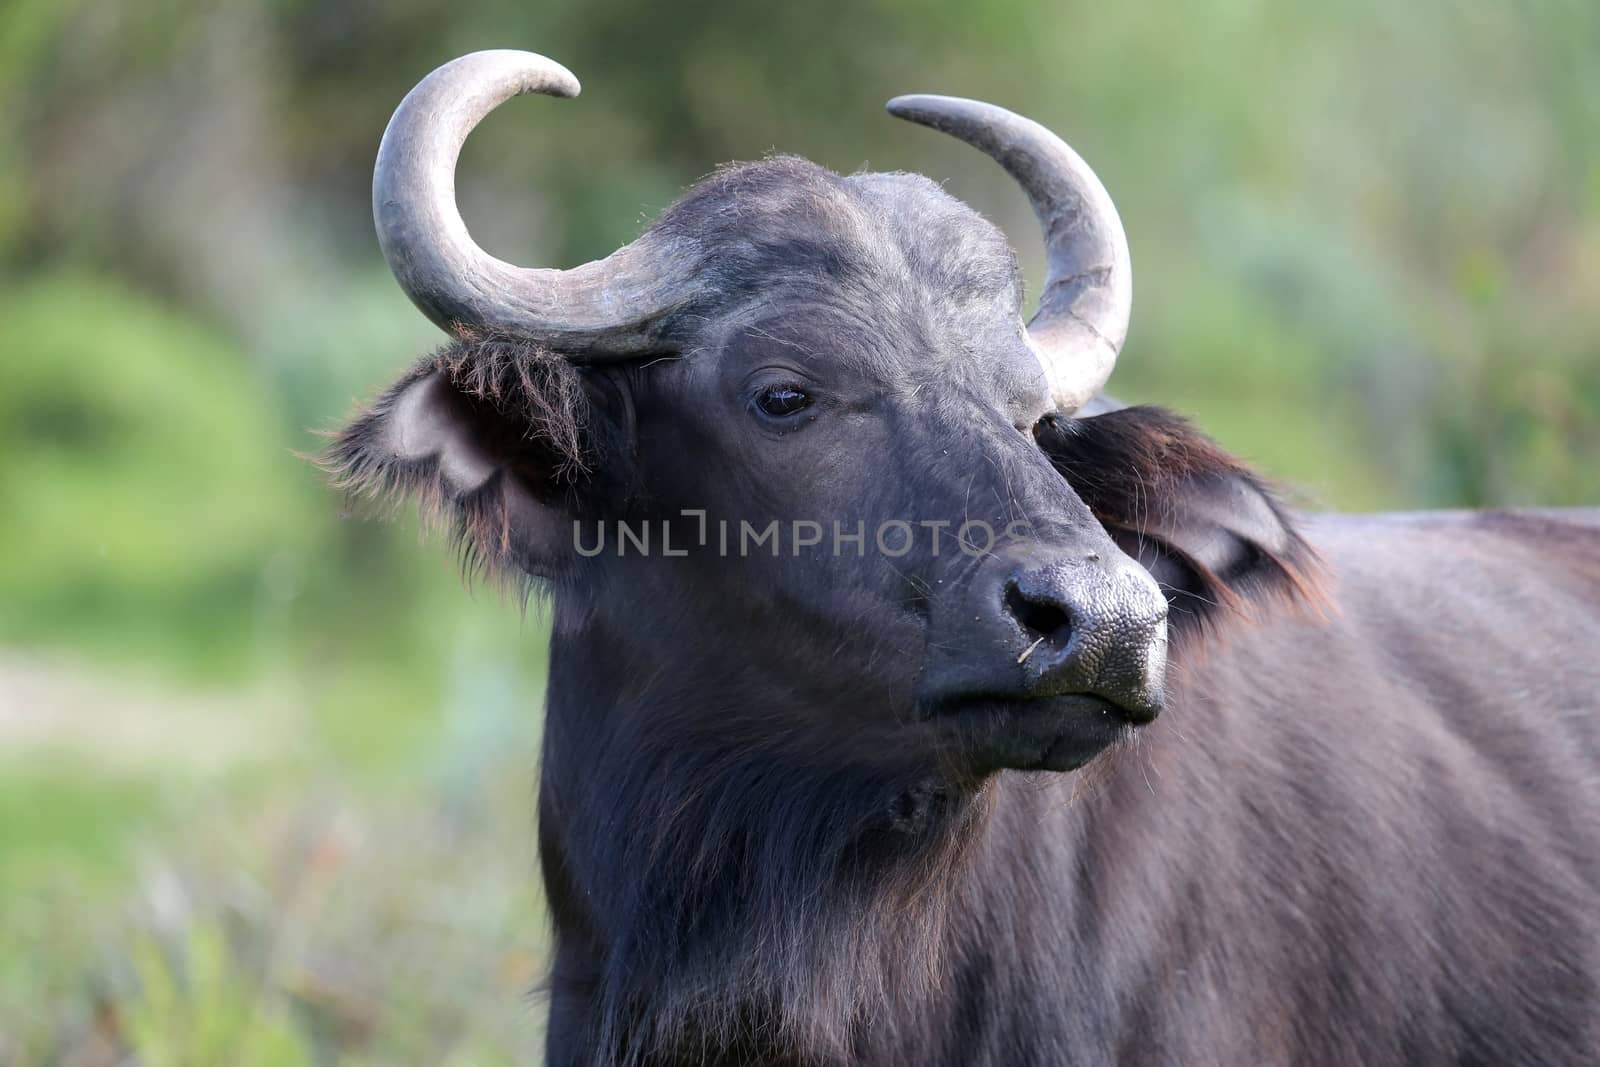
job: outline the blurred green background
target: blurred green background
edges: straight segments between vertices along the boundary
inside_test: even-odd
[[[1006,227],[1039,280],[1039,238],[1020,196],[995,166],[963,146],[885,117],[882,101],[909,90],[980,96],[1030,113],[1079,147],[1115,195],[1130,233],[1139,296],[1114,392],[1179,408],[1319,508],[1600,503],[1600,7],[1587,0],[1135,3],[860,0],[430,4],[414,0],[10,0],[0,7],[0,742],[0,1064],[496,1064],[536,1062],[543,938],[532,837],[543,621],[483,590],[464,592],[443,547],[420,544],[414,522],[355,523],[297,454],[439,338],[394,287],[378,257],[367,204],[371,160],[388,114],[413,83],[440,62],[480,47],[528,47],[564,61],[587,85],[578,102],[518,101],[495,113],[466,147],[459,186],[464,212],[482,243],[508,259],[561,266],[606,254],[714,164],[780,149],[841,169],[916,169],[936,176]]]

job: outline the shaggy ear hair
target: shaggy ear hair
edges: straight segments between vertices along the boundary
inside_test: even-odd
[[[499,337],[457,340],[423,360],[333,438],[318,460],[336,487],[354,496],[387,501],[416,497],[426,520],[447,527],[460,552],[465,570],[503,577],[555,577],[570,556],[579,485],[589,476],[599,447],[591,427],[593,407],[581,373],[562,357],[527,342]]]
[[[1246,612],[1276,600],[1310,605],[1320,601],[1320,561],[1268,484],[1180,416],[1155,407],[1128,407],[1077,420],[1049,416],[1036,431],[1036,437],[1053,464],[1123,548],[1155,576],[1168,595],[1173,621],[1180,627],[1214,624],[1228,610]]]

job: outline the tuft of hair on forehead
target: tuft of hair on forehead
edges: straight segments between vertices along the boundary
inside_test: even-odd
[[[1020,306],[1021,290],[1017,257],[1004,236],[989,220],[924,176],[900,172],[865,172],[844,176],[800,157],[778,155],[759,161],[726,165],[699,181],[657,219],[650,229],[700,249],[698,269],[704,289],[703,301],[729,305],[743,298],[768,295],[787,280],[815,293],[840,284],[865,283],[882,296],[918,290],[940,306],[1001,299]]]

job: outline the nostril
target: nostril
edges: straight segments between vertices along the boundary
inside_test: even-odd
[[[1047,637],[1064,633],[1070,628],[1071,616],[1065,609],[1053,602],[1031,598],[1023,591],[1016,580],[1007,583],[1004,599],[1006,609],[1025,631]]]

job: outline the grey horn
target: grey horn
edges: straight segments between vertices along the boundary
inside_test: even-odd
[[[469,234],[455,203],[454,174],[461,147],[469,133],[492,109],[513,96],[535,93],[568,98],[579,95],[579,81],[560,64],[534,53],[498,49],[465,55],[433,71],[406,96],[390,121],[379,148],[373,183],[374,219],[384,256],[404,291],[430,319],[450,333],[506,333],[535,339],[577,359],[627,358],[663,348],[660,332],[668,315],[688,299],[689,283],[674,279],[672,267],[694,257],[675,255],[650,233],[603,259],[568,270],[523,268],[503,262],[481,249]]]
[[[1131,267],[1125,232],[1108,192],[1079,155],[1044,126],[996,106],[968,99],[931,95],[897,96],[886,105],[891,114],[952,135],[994,158],[1022,187],[1043,227],[1048,272],[1038,311],[1028,325],[1028,337],[1043,366],[1058,410],[1069,414],[1086,404],[1108,380],[1126,335],[1131,304]]]

